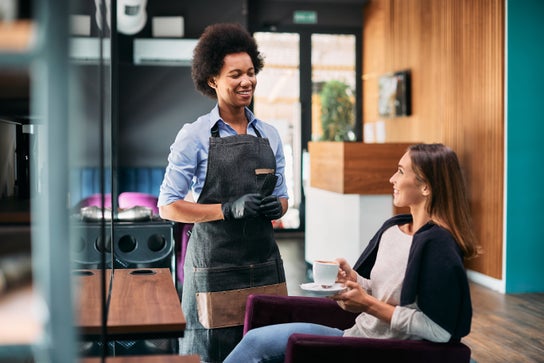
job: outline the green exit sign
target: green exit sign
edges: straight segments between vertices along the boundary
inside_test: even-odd
[[[317,11],[298,10],[293,12],[293,22],[296,24],[317,24]]]

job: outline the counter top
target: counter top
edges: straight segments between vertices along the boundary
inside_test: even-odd
[[[398,162],[410,144],[406,143],[393,143],[373,144],[357,142],[320,142],[309,142],[310,166],[310,183],[312,187],[343,194],[375,195],[392,193],[392,188],[389,179],[396,170]]]

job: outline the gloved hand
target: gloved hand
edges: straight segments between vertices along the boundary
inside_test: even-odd
[[[259,207],[261,203],[262,198],[260,194],[256,193],[254,194],[247,194],[234,201],[230,202],[226,202],[222,204],[222,210],[225,220],[242,219],[247,218],[254,217],[258,216],[259,212]]]
[[[275,220],[281,218],[283,211],[282,205],[279,198],[273,195],[269,195],[271,196],[264,197],[261,202],[259,210],[260,214],[264,215],[266,217],[271,220]]]

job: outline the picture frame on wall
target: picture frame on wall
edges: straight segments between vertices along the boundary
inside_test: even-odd
[[[411,115],[411,75],[409,70],[404,70],[386,74],[379,77],[379,103],[378,108],[379,116],[387,118],[391,118],[407,116]]]

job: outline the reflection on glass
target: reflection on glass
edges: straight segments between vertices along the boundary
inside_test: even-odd
[[[260,51],[265,56],[265,66],[258,76],[258,85],[255,92],[254,107],[255,114],[258,118],[275,126],[280,133],[284,149],[286,161],[285,177],[289,195],[289,210],[279,221],[275,221],[275,228],[297,229],[300,225],[299,210],[301,199],[301,150],[300,141],[301,137],[300,124],[301,126],[299,79],[299,35],[291,33],[263,33],[254,33]]]
[[[355,69],[356,60],[355,49],[355,35],[323,34],[312,34],[311,40],[312,44],[312,84],[313,88],[312,99],[312,140],[317,141],[321,140],[336,141],[354,141],[356,137],[354,132],[355,112],[355,92],[356,88]]]
[[[72,215],[70,241],[72,259],[74,292],[101,299],[103,305],[98,304],[90,309],[82,302],[76,305],[75,323],[84,325],[84,319],[103,322],[112,274],[108,273],[103,275],[93,272],[93,276],[98,280],[96,284],[83,284],[83,279],[90,279],[81,270],[110,270],[113,264],[112,241],[112,222],[113,218],[112,205],[113,158],[112,137],[112,108],[111,104],[112,86],[111,46],[108,29],[101,29],[96,23],[95,13],[101,20],[103,15],[90,5],[100,5],[103,1],[92,2],[80,1],[72,4],[70,19],[70,56],[68,104],[69,134],[69,207]],[[79,355],[85,356],[105,354],[106,336],[98,340],[83,339],[78,346]],[[92,287],[93,292],[80,290],[80,286]]]
[[[73,213],[74,233],[72,240],[77,242],[74,254],[75,268],[100,268],[100,252],[105,251],[108,257],[106,262],[109,266],[111,246],[101,241],[111,239],[112,202],[111,193],[112,163],[110,93],[109,68],[108,64],[100,64],[98,59],[93,63],[72,62],[70,70],[69,114],[70,126],[69,132],[70,148],[69,162],[70,168],[70,207]],[[103,237],[101,229],[103,219],[106,229]]]

